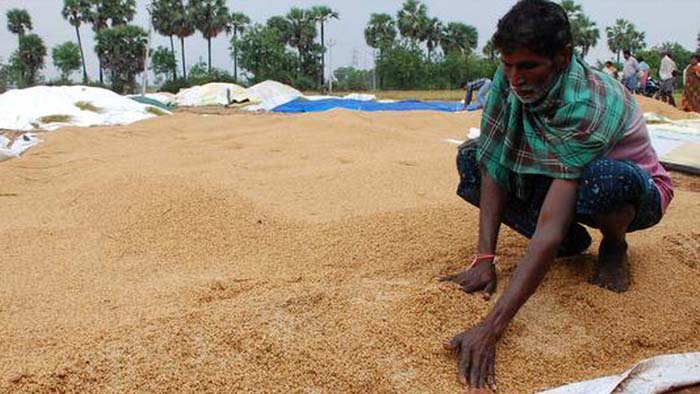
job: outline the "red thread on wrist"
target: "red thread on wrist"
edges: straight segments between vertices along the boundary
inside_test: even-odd
[[[489,262],[495,265],[495,261],[497,256],[492,254],[479,254],[477,253],[474,257],[473,261],[467,269],[469,269],[484,262]]]

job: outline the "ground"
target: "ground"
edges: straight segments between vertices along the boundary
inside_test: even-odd
[[[68,129],[42,135],[44,142],[19,159],[0,164],[0,227],[4,256],[0,263],[0,393],[95,393],[152,392],[437,393],[460,392],[454,360],[442,348],[442,341],[478,322],[491,307],[482,297],[465,294],[434,279],[464,267],[474,251],[478,213],[456,196],[455,146],[444,139],[462,139],[479,121],[479,114],[329,112],[320,114],[274,115],[180,113],[123,127]],[[659,354],[700,349],[700,243],[698,189],[694,178],[674,175],[680,187],[665,219],[656,228],[630,235],[632,283],[629,293],[616,294],[588,284],[595,258],[593,254],[558,261],[535,296],[520,311],[498,349],[498,385],[501,393],[520,393],[623,371],[639,360]],[[506,230],[500,240],[500,293],[526,245],[524,238]]]

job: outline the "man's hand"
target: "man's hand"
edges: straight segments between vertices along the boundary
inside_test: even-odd
[[[483,261],[473,266],[467,270],[457,274],[444,276],[438,279],[441,281],[449,281],[458,284],[466,293],[472,293],[483,290],[484,292],[484,298],[488,300],[496,289],[497,285],[497,277],[494,263]]]
[[[472,388],[488,388],[495,392],[496,391],[495,368],[495,351],[497,342],[499,338],[496,331],[482,324],[471,329],[458,334],[444,345],[446,349],[452,351],[458,360],[458,377],[460,382]]]

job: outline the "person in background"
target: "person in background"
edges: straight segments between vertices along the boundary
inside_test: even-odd
[[[471,110],[476,110],[482,108],[485,104],[486,100],[492,81],[488,78],[481,78],[468,83],[466,82],[462,83],[461,88],[465,90],[464,109]],[[474,91],[477,91],[476,98],[476,104],[471,103]]]
[[[639,71],[639,64],[636,58],[631,54],[630,50],[624,50],[623,55],[625,62],[623,69],[622,80],[623,85],[631,92],[634,93],[637,89],[638,85],[638,81],[637,74]]]
[[[638,93],[641,94],[645,94],[650,73],[650,67],[641,56],[638,58],[639,64],[639,71],[638,76],[639,80]]]
[[[690,62],[684,71],[684,91],[683,96],[682,109],[689,112],[696,112],[700,113],[700,55],[696,54],[691,57]]]
[[[676,105],[675,100],[673,96],[675,77],[677,73],[677,66],[671,57],[668,51],[661,52],[664,55],[661,61],[659,71],[660,82],[659,97],[662,101],[675,107]]]
[[[609,75],[615,79],[618,80],[619,78],[619,74],[618,70],[615,66],[612,61],[605,61],[605,66],[602,71]]]

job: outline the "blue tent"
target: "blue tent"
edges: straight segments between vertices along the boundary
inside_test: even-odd
[[[273,112],[288,113],[321,112],[336,108],[369,112],[384,111],[428,111],[451,112],[458,112],[463,110],[463,104],[460,102],[426,101],[409,100],[405,101],[389,102],[384,103],[375,101],[366,101],[347,99],[332,99],[310,100],[303,98],[302,97],[277,107],[272,110]]]

